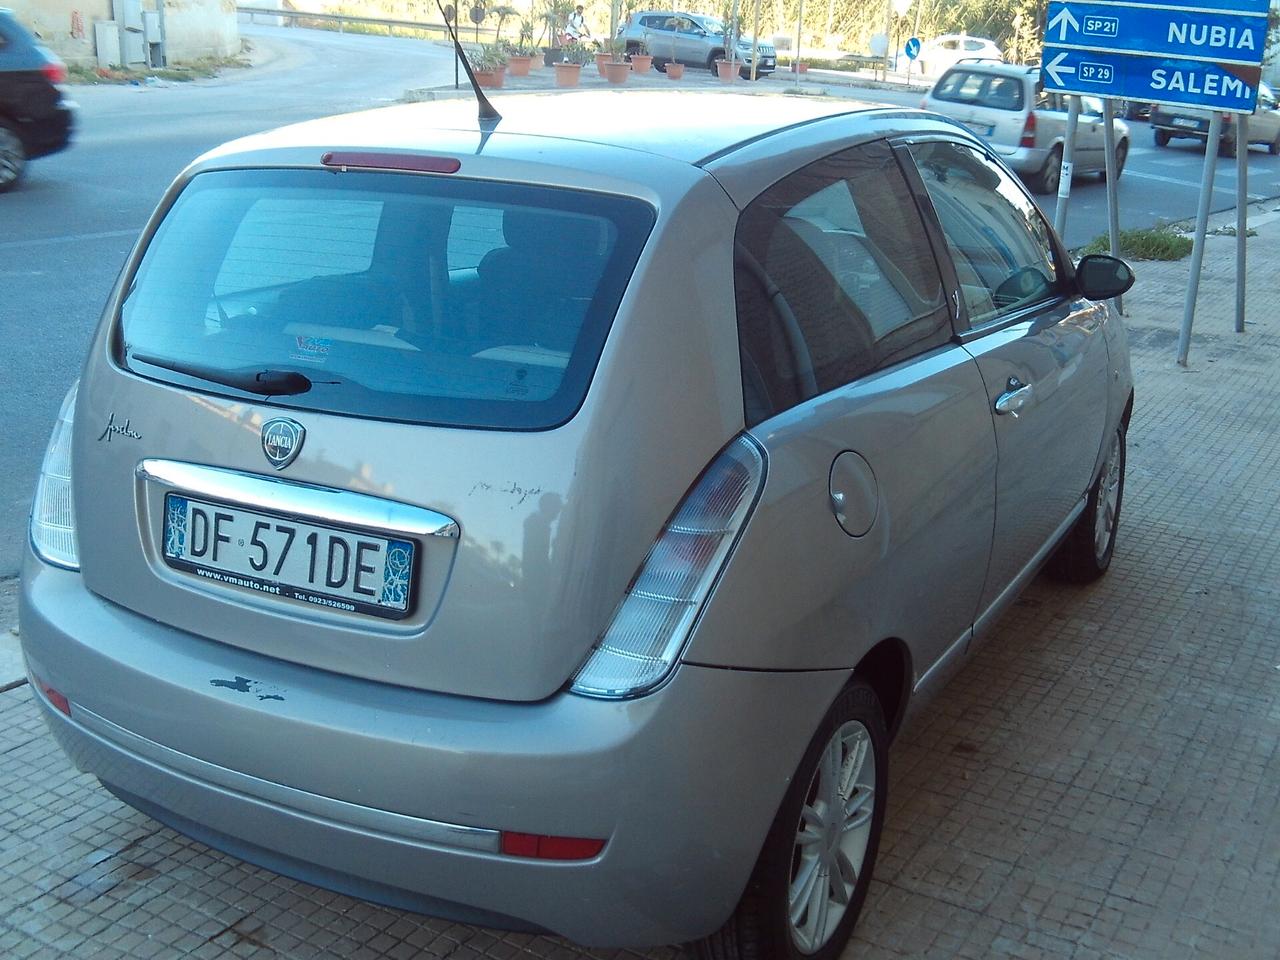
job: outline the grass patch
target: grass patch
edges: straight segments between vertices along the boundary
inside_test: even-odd
[[[1172,261],[1181,259],[1191,252],[1193,245],[1191,238],[1173,231],[1165,225],[1152,228],[1121,230],[1119,237],[1119,249],[1122,256],[1138,260],[1155,260]],[[1082,255],[1095,254],[1107,254],[1110,250],[1109,236],[1102,233],[1081,250]]]
[[[173,82],[185,82],[216,77],[226,70],[246,68],[251,65],[244,55],[248,51],[247,44],[244,51],[240,56],[216,58],[204,58],[184,64],[176,64],[163,68],[130,68],[116,67],[106,68],[75,65],[68,67],[68,82],[74,84],[143,84],[150,78]]]

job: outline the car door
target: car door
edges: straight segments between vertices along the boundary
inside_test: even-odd
[[[1264,142],[1271,144],[1280,143],[1280,107],[1271,89],[1264,84],[1259,85],[1256,110],[1249,120],[1250,127],[1249,138],[1253,143]]]
[[[911,144],[915,168],[931,201],[931,216],[943,236],[955,273],[953,280],[967,328],[960,337],[977,362],[985,385],[998,454],[995,530],[990,565],[982,595],[983,626],[1033,573],[1082,505],[1100,455],[1107,413],[1108,355],[1103,328],[1106,306],[1082,300],[1076,295],[1061,245],[1020,183],[978,146],[944,138]]]
[[[994,515],[995,448],[984,385],[975,361],[956,341],[937,261],[907,180],[891,147],[882,141],[848,149],[786,176],[750,203],[741,217],[735,246],[737,304],[747,426],[768,452],[768,479],[759,516],[776,518],[769,534],[775,568],[792,572],[818,612],[802,627],[810,651],[806,667],[848,666],[851,653],[891,636],[907,642],[919,672],[967,644],[988,561]]]

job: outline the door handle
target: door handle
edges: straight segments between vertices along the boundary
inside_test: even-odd
[[[1010,377],[1007,384],[1006,391],[999,396],[995,402],[994,407],[997,414],[1008,414],[1017,420],[1019,412],[1029,403],[1033,396],[1033,386],[1024,384],[1015,377]]]

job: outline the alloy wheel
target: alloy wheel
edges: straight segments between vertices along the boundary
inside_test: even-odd
[[[795,839],[788,895],[788,918],[793,941],[802,953],[815,953],[829,941],[848,908],[864,864],[875,806],[876,763],[870,733],[861,721],[850,720],[837,729],[823,749],[802,806]]]
[[[1101,560],[1106,556],[1116,524],[1120,492],[1121,470],[1120,437],[1117,432],[1114,438],[1101,474],[1098,501],[1095,518],[1094,547],[1096,557]]]

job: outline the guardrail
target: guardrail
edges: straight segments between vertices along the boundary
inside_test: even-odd
[[[237,5],[236,13],[249,15],[251,23],[256,23],[259,16],[289,20],[293,26],[301,22],[337,24],[338,32],[343,33],[348,25],[378,26],[386,28],[389,36],[397,29],[420,31],[439,35],[443,38],[448,38],[448,29],[444,23],[436,23],[328,13],[319,13],[243,5]],[[476,30],[475,26],[458,24],[456,28],[459,32],[459,39],[464,42],[474,41]],[[497,37],[493,28],[481,27],[478,32],[482,40],[491,41]]]

